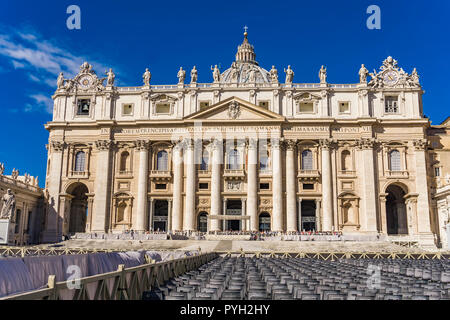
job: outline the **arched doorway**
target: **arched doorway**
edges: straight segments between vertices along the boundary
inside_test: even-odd
[[[397,185],[390,185],[386,190],[386,213],[387,233],[390,235],[408,234],[407,223],[407,219],[406,206],[404,197],[406,193],[403,188]]]
[[[88,213],[88,200],[87,193],[89,193],[89,189],[85,185],[81,183],[77,183],[71,187],[67,192],[73,196],[71,202],[69,220],[69,233],[86,232],[86,225]]]
[[[166,232],[168,228],[168,201],[166,200],[156,200],[154,204],[153,228],[154,231],[161,231]]]
[[[262,232],[270,231],[271,229],[271,221],[270,214],[266,212],[262,212],[259,217],[259,231]]]
[[[201,232],[207,232],[208,223],[207,214],[208,216],[207,212],[200,212],[198,216],[198,231]]]

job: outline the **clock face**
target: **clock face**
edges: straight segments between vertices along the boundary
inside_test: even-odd
[[[82,89],[87,89],[91,87],[92,86],[93,80],[91,76],[89,75],[83,75],[85,76],[80,77],[78,81],[79,84]]]
[[[388,71],[390,72],[385,73],[384,78],[384,83],[389,86],[391,86],[395,85],[398,81],[398,76],[397,72],[393,71]]]

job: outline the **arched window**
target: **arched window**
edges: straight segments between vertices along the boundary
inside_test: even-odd
[[[341,154],[341,163],[342,171],[346,171],[351,170],[352,166],[351,161],[351,156],[350,151],[346,150],[344,150]]]
[[[231,150],[228,156],[228,169],[232,170],[236,170],[240,169],[240,158],[239,151],[235,149],[233,150]]]
[[[76,153],[75,160],[75,167],[74,171],[78,172],[82,172],[85,171],[85,152],[81,151],[80,151]]]
[[[125,151],[121,154],[120,165],[120,171],[128,171],[129,169],[129,152]]]
[[[263,232],[266,231],[270,231],[270,227],[271,221],[269,213],[265,212],[264,212],[260,214],[259,219],[259,231]]]
[[[313,170],[313,155],[311,151],[309,150],[304,150],[302,153],[302,164],[301,166],[302,170]]]
[[[204,150],[202,155],[202,159],[200,167],[200,170],[208,170],[209,160],[209,154],[207,150]]]
[[[162,150],[157,153],[157,170],[160,171],[167,171],[168,169],[168,154],[166,151]]]
[[[268,170],[269,168],[269,160],[267,150],[263,149],[265,150],[261,150],[259,158],[259,166],[261,171]]]
[[[392,150],[389,154],[389,166],[391,171],[401,171],[401,163],[400,152],[397,150]]]

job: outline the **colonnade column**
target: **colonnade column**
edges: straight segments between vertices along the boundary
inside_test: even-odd
[[[172,230],[172,199],[168,199],[168,224],[167,231]]]
[[[144,232],[146,229],[146,214],[147,196],[148,174],[148,155],[150,146],[149,141],[139,140],[135,142],[135,146],[138,151],[139,155],[138,185],[137,200],[137,206],[136,211],[137,217],[135,230],[138,232]]]
[[[322,202],[318,199],[315,200],[316,209],[315,213],[316,223],[316,231],[322,231],[321,224],[320,213],[321,203]]]
[[[149,230],[153,231],[153,216],[154,206],[154,202],[153,198],[150,198],[149,203]]]
[[[195,192],[196,188],[195,181],[195,169],[194,146],[194,141],[190,139],[186,140],[187,144],[186,153],[186,170],[187,168],[186,176],[185,209],[183,223],[183,231],[194,231],[195,227]]]
[[[172,160],[174,176],[173,185],[173,195],[172,218],[172,231],[181,231],[183,226],[182,205],[183,174],[183,154],[182,156],[183,142],[177,142],[174,146],[172,156]]]
[[[299,198],[298,201],[298,230],[301,231],[303,230],[302,223],[302,209],[301,211],[302,205],[301,207],[302,202],[302,198]]]
[[[287,232],[293,232],[297,231],[297,224],[296,195],[296,181],[295,172],[296,174],[295,165],[295,153],[296,141],[292,140],[288,140],[286,144],[287,145],[286,154],[286,194],[287,226]]]
[[[257,180],[257,166],[258,162],[257,145],[257,139],[249,139],[248,148],[248,156],[247,179],[247,209],[246,214],[250,217],[250,221],[249,226],[250,231],[258,231],[258,222],[257,209],[258,205]]]
[[[322,192],[323,212],[322,231],[332,231],[333,219],[332,191],[331,170],[330,153],[331,141],[327,139],[320,141],[322,158]]]
[[[106,232],[106,220],[110,211],[109,200],[109,191],[110,181],[109,177],[110,169],[110,148],[112,144],[110,140],[100,140],[95,142],[95,145],[98,151],[97,156],[97,168],[94,189],[95,196],[94,197],[94,213],[92,220],[92,232]]]
[[[283,205],[282,182],[282,175],[281,152],[281,147],[279,139],[271,139],[272,159],[272,189],[273,193],[272,204],[273,224],[272,231],[279,232],[283,232]]]
[[[227,200],[225,197],[223,200],[223,213],[221,214],[226,215],[227,201]],[[227,220],[223,219],[222,224],[222,231],[225,231],[226,227],[226,221]]]
[[[241,200],[242,216],[245,216],[246,210],[246,198],[242,198]],[[241,219],[241,230],[243,231],[247,231],[247,219],[243,219],[242,221]]]
[[[223,155],[222,157],[223,149],[223,142],[220,140],[214,140],[212,144],[212,162],[211,185],[211,210],[210,215],[220,215],[221,209],[221,165],[223,161]],[[210,219],[210,231],[216,232],[220,230],[219,219]]]

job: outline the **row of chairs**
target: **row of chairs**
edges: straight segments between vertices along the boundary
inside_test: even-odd
[[[143,299],[180,300],[289,300],[293,299],[312,300],[449,300],[450,280],[450,263],[446,260],[418,260],[406,259],[402,260],[382,259],[344,259],[333,261],[328,261],[306,258],[269,258],[219,257],[197,269],[171,279],[166,283],[145,294]]]

